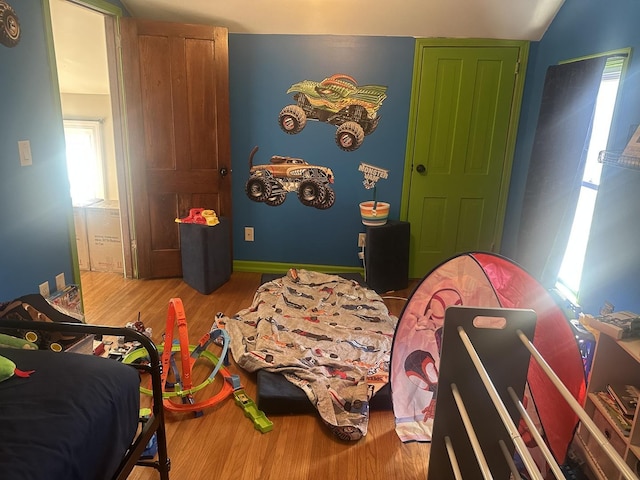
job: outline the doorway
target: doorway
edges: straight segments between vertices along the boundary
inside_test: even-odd
[[[528,43],[516,41],[429,39],[418,41],[416,47],[412,98],[404,182],[402,217],[411,222],[410,263],[410,278],[420,278],[437,265],[458,253],[475,250],[499,252],[520,102],[523,87],[528,49]]]
[[[49,5],[62,112],[65,125],[69,176],[74,206],[74,218],[79,270],[111,271],[132,278],[133,270],[131,257],[126,197],[121,179],[124,151],[121,129],[117,81],[114,35],[116,18],[122,14],[116,6],[94,6],[90,0],[78,3],[65,0],[50,0]],[[93,176],[81,175],[83,170]]]

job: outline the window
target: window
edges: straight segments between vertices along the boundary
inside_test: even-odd
[[[71,191],[71,195],[74,205],[81,205],[93,199],[103,199],[105,193],[102,136],[102,122],[98,120],[64,120],[64,126],[66,145],[67,168]]]
[[[601,81],[596,102],[591,134],[588,147],[586,161],[579,198],[568,243],[560,269],[556,286],[571,301],[577,303],[578,292],[582,275],[583,266],[600,179],[602,168],[602,164],[598,162],[599,152],[606,149],[624,61],[624,57],[612,57],[607,60]]]

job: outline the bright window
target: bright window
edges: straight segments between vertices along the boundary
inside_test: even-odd
[[[577,302],[578,292],[583,270],[583,266],[602,169],[602,164],[598,162],[599,151],[606,150],[624,59],[620,57],[612,57],[607,61],[598,93],[582,182],[579,198],[567,248],[561,266],[556,286],[563,293],[573,302]]]
[[[64,120],[64,126],[66,145],[67,168],[71,191],[72,202],[76,205],[84,204],[93,199],[103,199],[105,190],[104,181],[103,149],[102,142],[102,122],[98,120]]]

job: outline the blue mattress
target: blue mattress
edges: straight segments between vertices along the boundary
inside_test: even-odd
[[[139,375],[134,368],[109,359],[73,353],[58,353],[42,350],[30,351],[26,350],[0,349],[0,354],[13,360],[20,370],[35,370],[28,379],[13,377],[0,383],[0,477],[4,480],[49,480],[54,479],[79,480],[112,478],[136,433],[140,408]]]

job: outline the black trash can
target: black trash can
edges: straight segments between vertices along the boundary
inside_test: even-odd
[[[232,269],[232,263],[230,253],[230,223],[227,218],[219,217],[220,223],[214,226],[186,223],[180,223],[179,227],[180,233],[182,268],[184,281],[193,288],[203,294],[210,294],[229,280]]]

